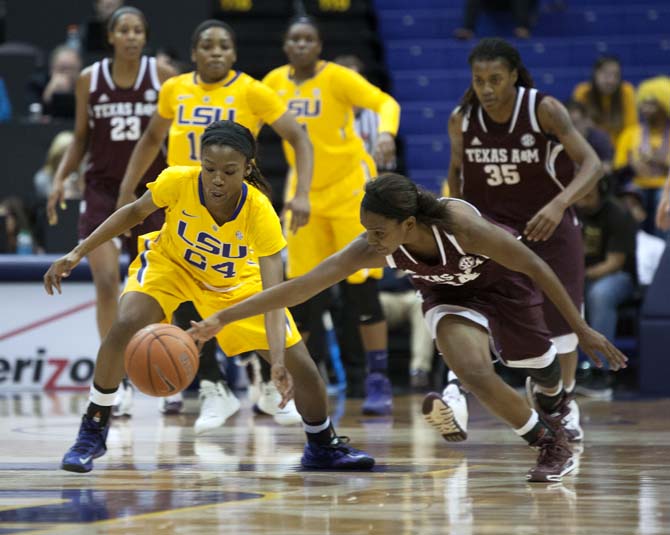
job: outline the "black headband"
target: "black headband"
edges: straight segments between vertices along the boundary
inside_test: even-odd
[[[229,146],[242,154],[250,160],[255,159],[255,151],[256,147],[254,138],[246,128],[238,124],[231,121],[220,121],[211,125],[206,129],[201,138],[201,145],[204,146],[212,144]]]

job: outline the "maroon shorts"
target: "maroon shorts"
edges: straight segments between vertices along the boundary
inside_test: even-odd
[[[87,237],[115,211],[118,197],[118,184],[101,186],[96,182],[87,183],[80,211],[78,226],[78,237],[80,241]],[[122,237],[123,250],[129,254],[132,261],[137,255],[137,236],[160,229],[164,221],[164,211],[160,209],[153,213],[140,224],[132,229],[130,238]],[[141,186],[140,192],[146,191],[145,187]]]
[[[578,310],[582,310],[584,290],[584,255],[581,228],[573,209],[568,209],[565,213],[563,219],[549,240],[542,242],[523,242],[530,248],[552,268],[564,286]],[[574,332],[550,300],[545,295],[544,304],[545,320],[552,337],[562,336]]]
[[[469,319],[478,324],[488,323],[493,347],[504,362],[525,360],[545,355],[551,348],[550,335],[544,320],[542,299],[540,293],[531,281],[523,275],[509,271],[509,275],[490,288],[465,291],[460,287],[453,290],[442,285],[421,289],[424,310],[429,327],[434,335],[438,320],[445,314],[456,314]],[[468,309],[475,314],[467,314]]]

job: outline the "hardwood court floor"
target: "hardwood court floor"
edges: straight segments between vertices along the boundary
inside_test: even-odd
[[[614,402],[580,402],[587,438],[577,473],[556,484],[526,484],[524,476],[537,455],[471,400],[471,432],[468,441],[457,445],[445,443],[420,417],[421,396],[396,397],[393,419],[359,417],[360,401],[333,402],[333,412],[341,415],[337,432],[351,437],[353,443],[375,455],[379,464],[372,473],[303,472],[298,469],[303,439],[300,427],[280,428],[270,418],[254,417],[248,404],[222,428],[208,436],[196,437],[191,429],[197,408],[195,399],[188,402],[185,416],[160,417],[153,399],[137,396],[135,416],[124,422],[115,422],[108,438],[109,452],[95,463],[94,472],[84,475],[59,471],[60,458],[74,439],[85,395],[4,394],[0,398],[0,534],[212,534],[216,533],[247,534],[473,534],[641,535],[670,534],[670,400]]]

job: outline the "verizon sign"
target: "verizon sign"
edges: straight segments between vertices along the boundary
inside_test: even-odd
[[[99,345],[99,339],[95,317],[95,293],[93,284],[89,282],[71,283],[64,281],[62,295],[47,296],[41,283],[0,283],[0,299],[4,305],[0,309],[0,392],[15,391],[56,390],[86,390],[91,385],[95,359]]]

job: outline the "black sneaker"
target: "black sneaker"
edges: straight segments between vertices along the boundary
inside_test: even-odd
[[[374,458],[365,452],[354,448],[348,445],[349,437],[335,436],[329,444],[323,445],[312,442],[305,443],[304,452],[301,461],[302,466],[307,469],[346,470],[368,470],[372,469],[375,463]]]
[[[593,399],[605,401],[613,400],[613,378],[610,371],[591,368],[588,372],[578,377],[574,391],[576,394]]]

